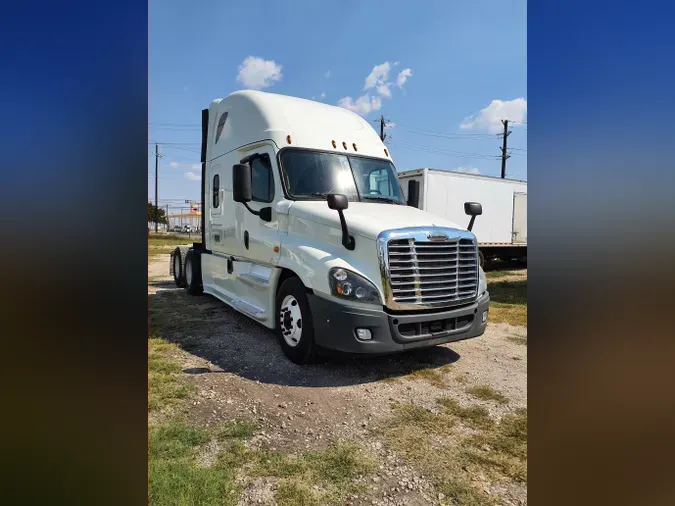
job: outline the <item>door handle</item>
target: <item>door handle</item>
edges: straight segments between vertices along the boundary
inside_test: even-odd
[[[248,250],[249,248],[249,235],[248,231],[245,231],[244,234],[244,244],[246,249]]]

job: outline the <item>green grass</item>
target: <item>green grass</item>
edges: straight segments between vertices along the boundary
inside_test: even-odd
[[[278,487],[274,496],[277,506],[317,506],[320,504],[314,494],[305,485],[292,481],[290,482],[284,482]]]
[[[170,353],[178,347],[160,338],[149,338],[148,343],[148,371],[149,375],[148,386],[148,406],[149,412],[166,412],[186,399],[194,390],[193,386],[180,378],[181,367],[176,361],[170,358]]]
[[[150,504],[160,506],[224,505],[235,506],[240,498],[242,487],[234,479],[243,472],[246,478],[264,477],[273,478],[276,484],[275,499],[278,506],[342,504],[347,494],[360,493],[364,490],[361,477],[373,471],[376,467],[373,459],[354,444],[342,441],[335,442],[326,449],[294,455],[279,451],[253,450],[245,444],[259,429],[257,422],[250,420],[232,420],[210,428],[196,426],[187,422],[183,412],[174,408],[187,401],[195,390],[186,379],[181,378],[181,368],[174,355],[177,346],[157,337],[148,339],[149,413],[162,413],[148,428],[149,450]],[[202,459],[204,455],[209,455],[208,463]]]
[[[174,250],[176,246],[183,245],[190,245],[194,242],[201,242],[201,235],[196,234],[191,238],[177,236],[169,234],[165,235],[161,234],[155,235],[154,234],[148,237],[148,260],[163,254],[169,254]]]
[[[500,404],[504,404],[508,403],[508,398],[488,385],[475,385],[477,386],[472,386],[466,389],[466,392],[481,400],[492,400],[497,402]]]
[[[411,404],[398,405],[391,420],[378,429],[389,448],[420,469],[434,485],[435,493],[445,494],[442,503],[473,506],[492,505],[498,503],[498,498],[488,494],[479,486],[472,484],[472,477],[484,475],[494,483],[526,483],[527,473],[527,429],[526,410],[520,410],[504,416],[500,422],[493,420],[486,409],[480,406],[460,406],[456,400],[444,397],[436,401],[445,409],[439,414]],[[473,429],[469,434],[457,430],[458,424]]]
[[[249,472],[253,477],[272,477],[281,479],[284,484],[277,493],[289,501],[294,497],[298,497],[298,504],[341,504],[347,495],[362,491],[363,487],[358,481],[359,477],[371,473],[375,468],[375,461],[356,445],[345,441],[336,441],[326,449],[307,452],[300,455],[293,455],[278,451],[264,451],[256,452],[253,465]],[[319,488],[320,492],[315,492],[299,485],[302,484]]]
[[[488,282],[488,290],[490,294],[490,306],[489,321],[496,323],[507,323],[512,325],[523,326],[527,326],[527,280],[510,281]]]
[[[459,458],[468,468],[481,469],[496,478],[505,477],[517,482],[527,483],[527,409],[520,409],[503,417],[501,421],[488,431],[468,438],[465,446],[460,453]]]
[[[488,279],[496,279],[508,276],[511,274],[507,271],[488,271],[486,272],[485,272],[487,280]]]

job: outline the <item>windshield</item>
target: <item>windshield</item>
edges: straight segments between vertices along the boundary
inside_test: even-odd
[[[351,201],[363,201],[404,204],[404,200],[394,166],[390,161],[378,159],[293,149],[282,152],[281,165],[286,188],[291,197],[302,199],[322,199],[330,193],[344,194]]]

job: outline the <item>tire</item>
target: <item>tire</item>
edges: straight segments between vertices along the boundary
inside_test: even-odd
[[[200,260],[200,255],[193,250],[189,250],[186,255],[185,260],[184,278],[187,291],[192,295],[201,295],[203,291]]]
[[[276,333],[282,349],[287,358],[297,364],[306,364],[315,360],[315,347],[313,321],[306,288],[296,276],[285,280],[280,287],[277,294],[275,307],[276,317]]]
[[[171,256],[171,260],[172,264],[171,266],[174,278],[175,283],[177,287],[181,288],[185,287],[185,279],[184,275],[183,268],[184,263],[181,249],[178,246],[173,252]]]

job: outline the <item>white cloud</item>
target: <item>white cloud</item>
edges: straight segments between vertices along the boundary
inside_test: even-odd
[[[191,166],[191,170],[196,171],[201,170],[201,164],[194,164]]]
[[[478,168],[472,167],[457,167],[454,171],[459,172],[471,174],[480,174],[480,170]]]
[[[320,96],[321,98],[325,98],[326,94],[325,92],[322,92]]]
[[[412,69],[405,69],[398,75],[396,83],[388,80],[392,65],[388,60],[383,63],[374,66],[365,80],[363,90],[368,90],[373,89],[375,94],[366,93],[353,100],[350,96],[344,97],[338,101],[338,106],[342,107],[362,115],[365,115],[372,111],[379,110],[382,106],[382,98],[392,99],[392,93],[391,87],[395,85],[401,88],[406,81],[412,74]],[[398,65],[400,62],[394,62],[393,66]]]
[[[391,84],[392,83],[383,83],[385,84],[378,85],[376,88],[377,93],[382,96],[387,98],[391,98],[392,97],[391,92],[389,88]]]
[[[267,88],[271,86],[282,78],[282,66],[271,60],[265,60],[259,57],[248,56],[239,67],[239,71],[237,77],[237,81],[242,83],[245,87],[255,89]]]
[[[396,127],[396,123],[394,122],[387,122],[386,124],[387,128],[394,128]]]
[[[171,168],[178,168],[180,165],[180,163],[176,162],[172,162],[169,164]]]
[[[364,115],[372,111],[381,109],[382,104],[382,99],[378,96],[371,97],[368,93],[359,97],[355,100],[348,96],[343,98],[338,101],[338,106],[339,106],[362,115]]]
[[[410,68],[406,68],[399,73],[396,80],[396,84],[400,89],[405,84],[408,78],[412,76],[412,71]]]
[[[463,129],[482,129],[495,134],[500,132],[504,129],[501,120],[508,119],[512,125],[517,125],[523,123],[527,117],[527,100],[521,97],[510,101],[494,100],[477,114],[464,119],[460,126]]]
[[[185,179],[192,181],[200,181],[201,179],[201,175],[193,173],[194,172],[186,172],[184,175]]]
[[[331,72],[329,69],[324,75],[326,79],[330,78],[331,74]]]
[[[389,62],[385,60],[385,62],[379,65],[374,66],[370,74],[366,77],[364,86],[363,90],[367,90],[371,88],[385,84],[388,79],[391,66]]]

